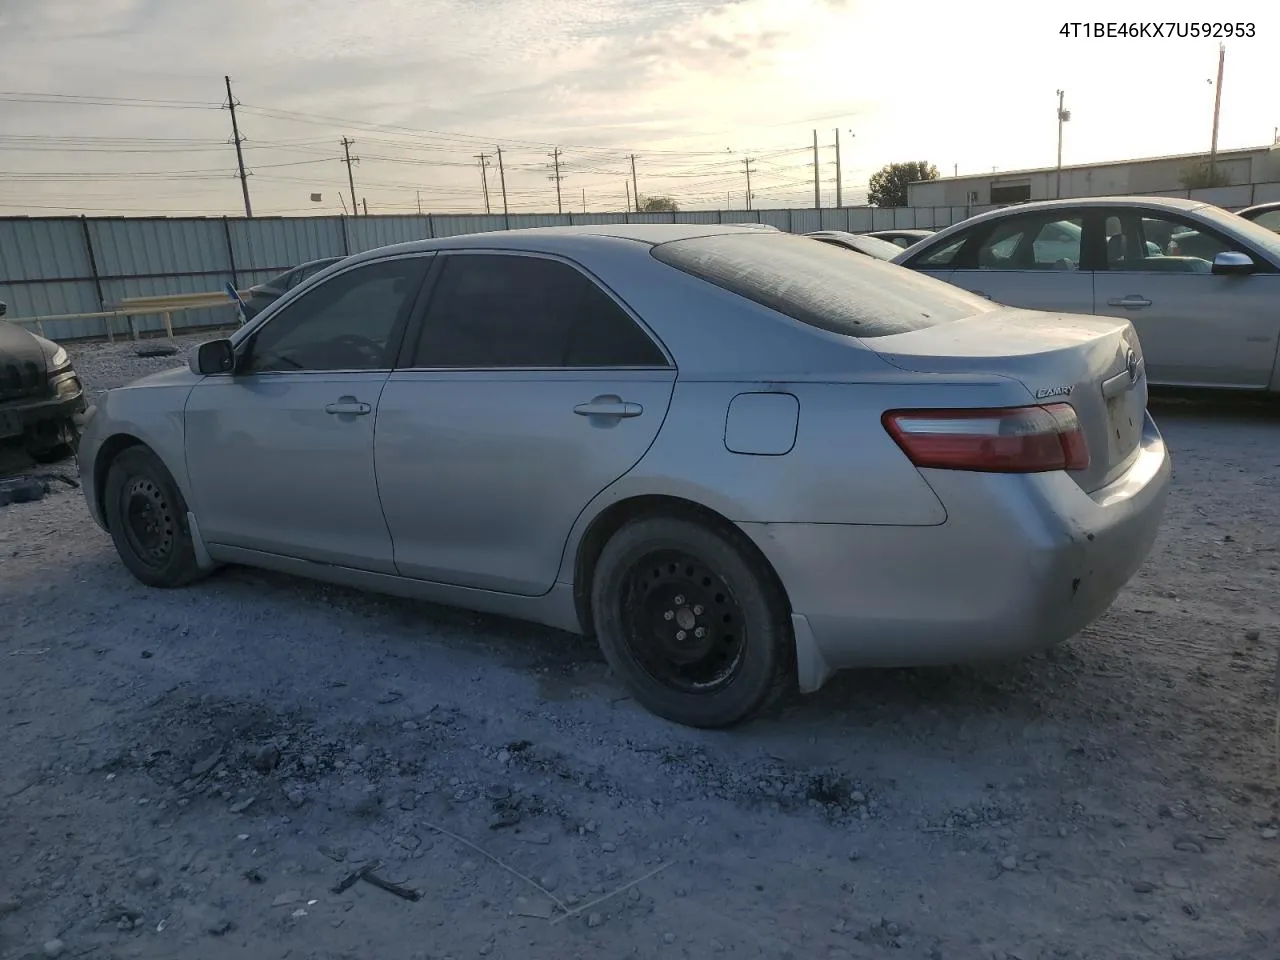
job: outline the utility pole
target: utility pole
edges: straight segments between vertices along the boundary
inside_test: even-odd
[[[636,158],[634,154],[630,154],[632,178],[632,194],[635,206],[635,212],[640,212],[640,206],[638,186],[636,171]]]
[[[1218,144],[1219,116],[1221,102],[1225,52],[1225,45],[1220,43],[1217,76],[1215,87],[1215,98],[1210,159],[1210,172],[1211,182],[1216,183],[1216,161]]]
[[[842,198],[842,177],[840,143],[840,131],[838,127],[835,130],[835,152],[836,174],[836,207],[840,209],[843,205]]]
[[[751,166],[752,160],[749,158],[744,158],[744,165],[746,176],[746,204],[745,209],[749,211],[752,209],[751,176]]]
[[[358,158],[353,158],[350,156],[349,147],[355,142],[344,136],[341,142],[344,150],[344,161],[347,165],[350,193],[352,200],[352,216],[357,215],[358,211],[356,202],[352,169],[353,163],[358,162]]]
[[[818,143],[818,132],[815,128],[813,132],[813,154],[814,176],[815,208],[821,208],[820,179],[819,148]]]
[[[505,184],[505,173],[501,148],[496,146],[496,151],[499,168],[503,207],[504,218],[508,216],[508,209],[507,194]]]
[[[362,204],[363,216],[368,216],[367,198],[362,198]]]
[[[235,112],[237,104],[232,94],[229,76],[224,76],[233,131],[233,137],[236,153],[245,209],[245,218],[252,218],[253,216],[242,149],[243,138],[239,134],[236,112]]]
[[[418,214],[420,217],[422,214],[422,210],[421,201],[420,190],[415,191],[417,204]]]
[[[583,213],[586,214],[587,212],[587,205],[585,188],[583,188],[582,195]]]
[[[557,207],[558,215],[563,213],[561,194],[561,183],[562,177],[560,173],[560,161],[561,151],[557,146],[549,156],[553,157],[554,169],[554,173],[549,179],[554,180],[556,185]]]
[[[1058,108],[1057,113],[1058,127],[1057,157],[1055,199],[1061,199],[1061,183],[1063,140],[1063,124],[1071,119],[1071,112],[1063,108],[1064,96],[1064,91],[1060,89],[1056,91],[1058,98]]]
[[[487,171],[489,155],[483,152],[474,156],[478,160],[482,175],[482,183],[485,211],[486,215],[491,213],[491,208],[488,188],[487,183]]]
[[[631,185],[630,181],[624,181],[624,185],[626,192],[626,205],[625,209],[629,212],[632,208]]]

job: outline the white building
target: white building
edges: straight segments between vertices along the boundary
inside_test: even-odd
[[[909,184],[908,188],[909,207],[986,206],[1048,199],[1116,195],[1139,195],[1196,196],[1224,206],[1238,207],[1280,198],[1280,142],[1269,147],[1221,151],[1217,154],[1217,169],[1227,186],[1188,191],[1183,179],[1186,172],[1209,161],[1206,153],[1063,167],[1060,172],[1054,167],[946,178]]]

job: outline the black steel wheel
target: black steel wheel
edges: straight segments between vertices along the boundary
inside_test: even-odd
[[[793,673],[794,646],[784,597],[760,558],[732,534],[692,520],[655,515],[628,523],[607,543],[596,566],[591,596],[594,626],[605,657],[636,699],[652,712],[679,723],[701,727],[727,726],[756,712],[784,687]]]
[[[203,575],[196,559],[194,545],[186,520],[187,506],[176,483],[158,457],[146,447],[136,446],[122,451],[111,464],[108,470],[103,496],[105,518],[118,554],[134,577],[151,586],[174,587],[189,583]]]

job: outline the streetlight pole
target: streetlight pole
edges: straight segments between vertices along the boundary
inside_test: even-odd
[[[1056,91],[1058,98],[1058,108],[1057,112],[1058,126],[1057,157],[1055,199],[1061,199],[1061,184],[1063,141],[1063,124],[1071,119],[1071,114],[1069,110],[1064,109],[1064,91],[1060,89]]]

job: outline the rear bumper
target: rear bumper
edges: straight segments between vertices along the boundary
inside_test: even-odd
[[[1063,473],[1008,475],[922,470],[948,511],[948,521],[933,527],[799,524],[740,524],[773,564],[790,598],[796,632],[801,689],[816,690],[834,670],[850,667],[927,665],[1018,656],[1067,639],[1103,613],[1145,560],[1158,534],[1170,484],[1171,460],[1157,427],[1147,416],[1140,454],[1120,478],[1089,495]]]

